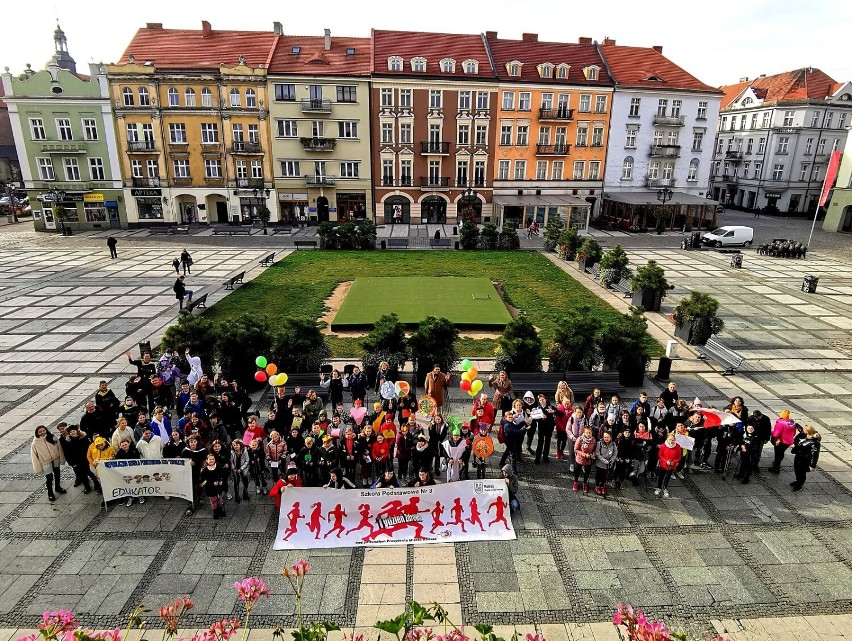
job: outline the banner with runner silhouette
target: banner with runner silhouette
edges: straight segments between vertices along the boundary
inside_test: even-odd
[[[282,494],[278,529],[274,546],[277,550],[440,543],[487,540],[512,540],[516,538],[511,519],[508,492],[503,479],[456,482],[420,488],[338,490],[317,488],[289,488]]]

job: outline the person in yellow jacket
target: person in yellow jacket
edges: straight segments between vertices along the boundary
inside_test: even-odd
[[[54,492],[54,485],[57,493],[64,495],[67,491],[60,486],[60,465],[65,462],[64,454],[58,442],[52,433],[44,425],[40,425],[36,428],[31,450],[31,458],[34,471],[38,474],[45,474],[47,491],[49,501],[53,503],[56,499]]]
[[[93,442],[89,447],[87,451],[87,459],[94,473],[97,475],[99,474],[98,465],[101,461],[114,459],[116,454],[115,450],[104,437],[96,437]]]

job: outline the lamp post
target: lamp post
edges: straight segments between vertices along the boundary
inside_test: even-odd
[[[664,208],[666,203],[672,199],[673,195],[673,191],[668,188],[663,188],[657,191],[657,198],[661,203]],[[664,225],[661,224],[662,220],[660,216],[658,216],[657,225],[657,234],[661,235],[664,228]]]
[[[68,230],[65,225],[65,219],[64,212],[60,209],[62,208],[56,204],[65,200],[66,195],[64,191],[51,188],[48,193],[53,204],[54,214],[59,219],[61,226],[63,236],[67,236],[70,235]]]

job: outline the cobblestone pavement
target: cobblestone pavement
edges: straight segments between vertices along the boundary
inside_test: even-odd
[[[89,625],[117,626],[139,601],[152,608],[180,593],[197,602],[187,626],[206,625],[214,615],[236,614],[232,582],[247,575],[264,575],[275,595],[259,604],[251,619],[258,626],[293,625],[295,605],[279,569],[305,556],[315,570],[306,581],[304,611],[349,626],[365,626],[398,613],[406,598],[444,601],[455,621],[541,627],[550,641],[613,638],[607,623],[616,602],[628,600],[680,628],[709,636],[725,629],[735,639],[760,639],[774,630],[767,616],[802,631],[802,639],[850,627],[838,618],[805,616],[844,614],[852,610],[852,471],[849,466],[852,357],[829,342],[850,339],[850,265],[818,253],[797,262],[748,255],[743,270],[730,270],[723,254],[662,249],[632,249],[630,261],[659,260],[676,286],[663,312],[694,287],[719,297],[727,327],[721,338],[745,354],[747,366],[736,377],[722,377],[718,367],[696,359],[683,345],[673,375],[684,397],[700,396],[707,407],[740,391],[750,408],[774,413],[788,406],[797,420],[814,422],[823,434],[824,454],[802,493],[790,493],[791,468],[785,467],[780,477],[763,474],[747,487],[707,472],[672,482],[670,500],[655,499],[643,483],[604,499],[570,492],[567,466],[555,461],[545,468],[522,463],[522,513],[516,517],[517,541],[392,549],[314,550],[301,553],[271,551],[275,520],[270,500],[260,497],[228,509],[228,518],[216,522],[206,509],[187,517],[175,502],[150,501],[141,506],[101,509],[96,498],[72,488],[54,504],[47,502],[42,479],[31,472],[28,449],[35,424],[80,417],[82,402],[104,377],[118,390],[128,369],[122,352],[144,338],[158,335],[176,316],[170,263],[173,251],[158,241],[120,241],[118,261],[110,261],[100,238],[38,239],[38,247],[0,232],[0,568],[0,626],[25,628],[34,625],[43,610],[69,608]],[[216,298],[226,277],[245,268],[249,279],[259,272],[256,261],[269,250],[236,246],[195,246],[191,286]],[[819,293],[810,296],[799,291],[802,272],[821,274]],[[662,339],[673,331],[664,314],[649,314],[653,332]],[[616,305],[626,304],[562,262],[563,268]],[[645,385],[652,394],[662,387],[648,378]]]

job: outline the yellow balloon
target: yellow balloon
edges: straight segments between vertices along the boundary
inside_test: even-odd
[[[279,382],[279,386],[282,386],[286,384],[288,379],[288,375],[285,373],[281,373],[277,374]]]
[[[483,385],[482,381],[477,379],[478,380],[474,380],[471,384],[471,391],[475,394],[479,393],[482,389]]]
[[[473,397],[476,396],[477,392],[474,391],[472,387],[471,390],[470,390],[467,392],[469,396]]]
[[[471,376],[469,372],[464,372],[461,376],[462,381],[463,380],[470,381],[472,382],[475,377]]]
[[[475,379],[478,375],[478,371],[475,367],[471,366],[467,371],[467,373],[471,375],[471,380]]]

